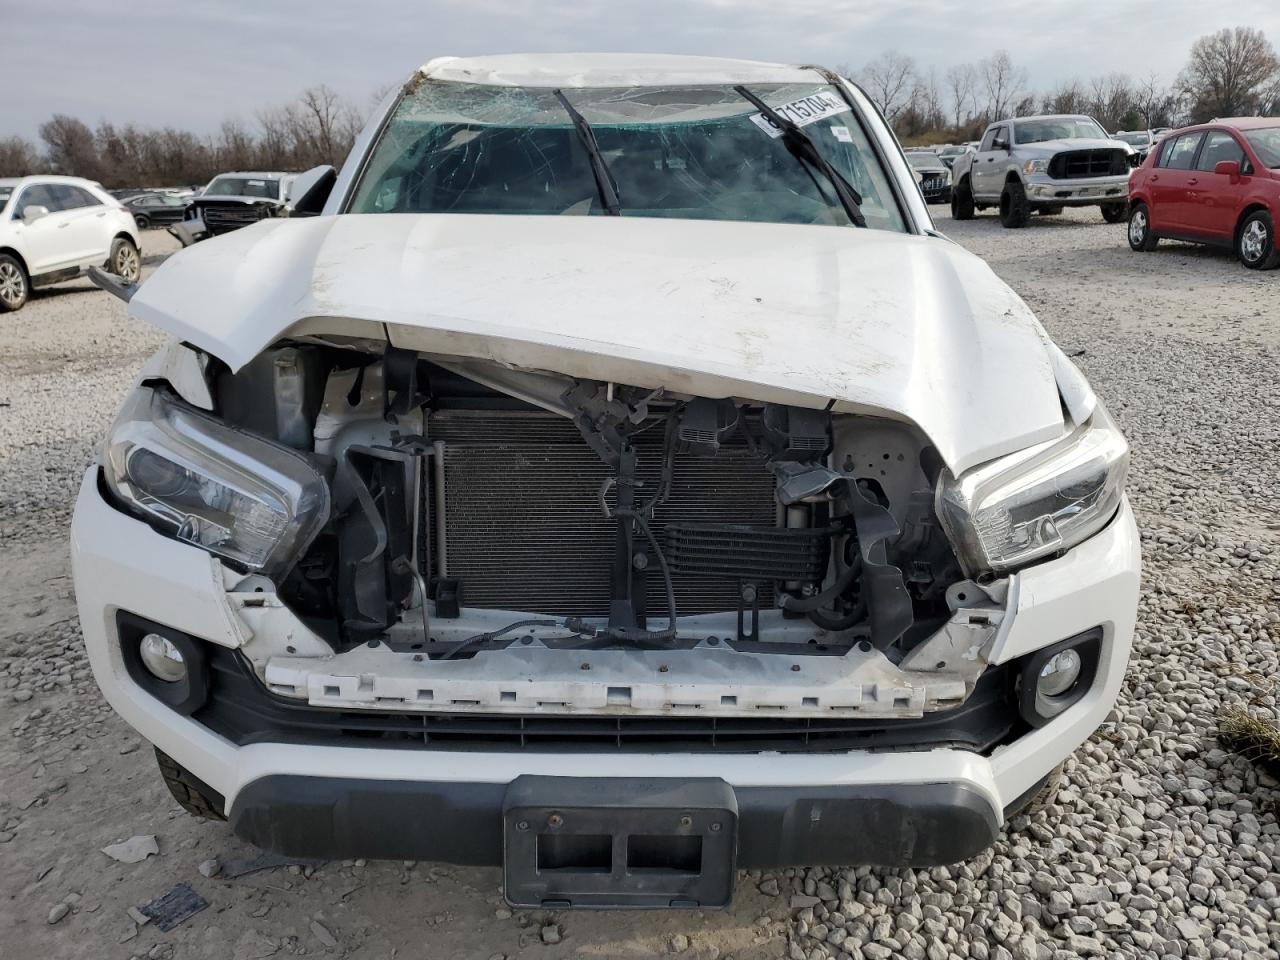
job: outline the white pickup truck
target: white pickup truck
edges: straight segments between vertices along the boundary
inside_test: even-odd
[[[1032,212],[1054,215],[1067,206],[1099,206],[1107,223],[1118,223],[1126,217],[1129,173],[1138,154],[1128,145],[1110,137],[1096,121],[1086,116],[1035,116],[998,121],[987,128],[976,152],[967,153],[955,161],[953,168],[952,214],[955,220],[967,220],[988,207],[998,207],[1001,222],[1007,229],[1025,226]]]
[[[1139,538],[1123,492],[1129,448],[1101,402],[1025,305],[982,261],[940,235],[893,134],[860,89],[825,69],[707,58],[598,54],[435,59],[386,100],[335,179],[300,174],[291,217],[265,219],[173,256],[129,296],[130,313],[173,337],[141,374],[82,486],[71,535],[76,594],[93,673],[112,706],[155,747],[162,777],[189,812],[228,819],[238,837],[289,856],[372,857],[503,865],[505,898],[536,907],[724,907],[740,869],[831,863],[935,866],[975,857],[1014,815],[1051,802],[1064,760],[1102,724],[1121,689],[1139,598]]]

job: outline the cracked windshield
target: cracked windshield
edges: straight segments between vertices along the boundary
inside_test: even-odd
[[[860,216],[870,228],[904,231],[902,216],[880,165],[852,111],[832,86],[817,84],[759,84],[747,89],[799,133],[787,138],[749,99],[729,85],[603,89],[494,88],[447,82],[422,82],[402,100],[375,150],[349,211],[355,213],[467,213],[634,216],[850,226]],[[842,177],[851,189],[842,200],[837,182]]]

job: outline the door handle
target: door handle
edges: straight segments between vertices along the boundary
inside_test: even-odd
[[[1199,183],[1198,178],[1191,178],[1187,181],[1189,186],[1193,186]]]
[[[1159,180],[1159,176],[1153,174],[1150,178],[1151,182],[1155,182]]]
[[[58,225],[58,229],[63,229],[67,228],[71,223],[64,221]]]
[[[94,215],[98,218],[104,218],[106,214],[106,212],[105,211],[101,211]]]

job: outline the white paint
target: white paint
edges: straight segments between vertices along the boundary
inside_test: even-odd
[[[700,84],[771,84],[826,83],[825,79],[812,68],[782,64],[721,58],[659,54],[578,53],[574,54],[513,54],[464,58],[440,56],[421,67],[421,75],[437,80],[500,86],[581,88],[590,87],[674,86]]]
[[[1116,522],[1081,547],[1020,575],[1009,596],[1016,609],[1001,625],[1005,657],[1055,643],[1083,623],[1108,625],[1098,684],[1085,699],[1042,728],[1027,733],[988,759],[965,751],[943,749],[898,753],[857,752],[815,755],[570,753],[566,754],[475,753],[337,748],[267,743],[238,748],[160,703],[129,680],[115,640],[114,612],[119,607],[233,647],[239,641],[219,609],[228,605],[218,563],[198,549],[162,537],[103,503],[91,470],[81,489],[72,528],[72,553],[78,608],[93,675],[113,708],[142,735],[231,801],[246,784],[266,775],[283,774],[405,780],[507,783],[521,774],[592,777],[720,777],[735,786],[963,782],[980,789],[998,812],[1070,754],[1100,724],[1116,699],[1132,639],[1138,572],[1136,533],[1127,504]],[[274,646],[286,641],[281,627],[264,620],[254,641]]]
[[[139,384],[152,380],[163,380],[182,398],[194,406],[210,411],[215,409],[206,373],[206,359],[196,351],[172,338],[171,338],[147,360],[134,383]]]
[[[1045,334],[1025,304],[978,258],[939,238],[854,228],[631,218],[426,215],[344,215],[300,220],[271,220],[198,245],[163,263],[130,302],[131,313],[239,368],[286,333],[323,332],[390,339],[396,346],[689,394],[739,397],[819,408],[834,400],[836,412],[881,414],[914,422],[926,432],[954,472],[1061,434],[1064,419]]]

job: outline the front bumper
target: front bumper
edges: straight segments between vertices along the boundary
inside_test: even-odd
[[[229,819],[238,836],[262,848],[298,857],[412,859],[487,866],[503,864],[503,812],[509,789],[508,782],[371,779],[333,775],[280,775],[263,776],[245,787],[230,806]],[[890,866],[928,866],[960,862],[979,853],[996,839],[1002,819],[986,792],[963,780],[916,784],[873,783],[778,786],[731,786],[738,818],[737,865],[749,869],[794,865],[864,864]],[[644,778],[677,793],[683,785],[705,779],[692,772],[683,777]],[[568,778],[559,804],[570,806],[575,786],[593,783],[596,777]]]
[[[951,178],[936,177],[925,179],[921,184],[921,190],[927,202],[931,203],[940,202],[950,202],[952,187]]]
[[[1028,200],[1034,203],[1041,203],[1059,206],[1092,206],[1106,203],[1127,201],[1129,174],[1117,176],[1056,180],[1044,175],[1034,175],[1026,178],[1025,184]]]
[[[446,751],[270,742],[236,744],[164,705],[130,678],[117,641],[116,613],[124,610],[233,650],[251,645],[255,635],[271,634],[305,652],[320,642],[284,608],[265,602],[239,607],[228,601],[227,584],[234,579],[210,554],[162,536],[105,503],[93,469],[85,474],[72,527],[72,561],[82,627],[94,676],[114,709],[137,731],[222,796],[237,831],[258,844],[296,854],[438,858],[463,862],[497,863],[501,844],[494,818],[508,785],[521,776],[570,778],[588,782],[606,778],[717,779],[731,787],[741,808],[740,866],[809,862],[911,864],[955,862],[989,844],[1005,815],[1102,723],[1118,695],[1130,649],[1137,603],[1140,558],[1137,531],[1127,502],[1108,529],[1060,558],[1031,568],[1011,578],[1009,608],[990,656],[995,664],[1011,661],[1067,637],[1100,626],[1103,639],[1097,676],[1085,696],[1059,716],[984,755],[953,747],[901,752],[748,753]]]
[[[209,234],[203,220],[198,216],[191,219],[183,219],[174,222],[167,227],[167,232],[178,240],[182,246],[186,247],[206,238]]]

